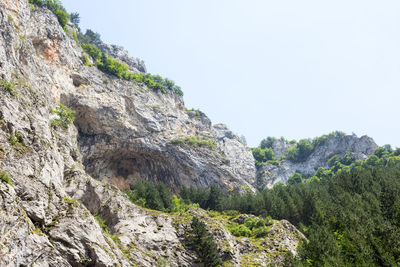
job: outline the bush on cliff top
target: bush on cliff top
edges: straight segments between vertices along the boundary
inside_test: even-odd
[[[98,48],[92,44],[84,43],[80,46],[82,46],[83,50],[91,56],[96,63],[98,68],[104,72],[118,77],[119,78],[130,81],[131,80],[146,85],[150,89],[164,93],[168,90],[172,91],[181,96],[183,96],[183,92],[180,87],[175,84],[173,80],[165,79],[158,75],[145,74],[141,73],[139,74],[135,74],[131,72],[126,64],[122,63],[110,56],[104,53]]]
[[[67,24],[70,18],[70,16],[62,5],[61,1],[57,0],[29,0],[29,3],[32,4],[36,5],[40,7],[45,7],[52,11],[56,16],[61,26],[62,26],[64,29]]]

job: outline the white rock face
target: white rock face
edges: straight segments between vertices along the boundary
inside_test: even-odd
[[[202,113],[186,113],[182,98],[170,93],[166,95],[148,91],[139,85],[119,80],[100,72],[94,67],[83,66],[81,59],[82,49],[59,25],[55,16],[46,9],[31,10],[27,0],[1,0],[0,6],[0,78],[3,84],[0,88],[0,170],[10,175],[10,184],[2,172],[0,182],[0,266],[133,266],[156,266],[159,260],[167,260],[170,266],[196,266],[197,255],[185,246],[184,230],[189,223],[179,221],[180,216],[145,210],[133,204],[109,181],[123,189],[138,179],[164,181],[176,190],[181,184],[203,186],[215,183],[226,189],[252,185],[255,174],[253,160],[247,148],[225,127],[212,127],[208,118]],[[240,266],[245,253],[257,251],[257,256],[267,262],[280,263],[283,255],[270,256],[250,244],[245,244],[225,230],[221,221],[215,227],[208,227],[220,245],[220,254],[224,253],[222,244],[232,244],[232,253],[223,256],[235,266]],[[51,126],[51,121],[58,116],[50,113],[60,102],[76,110],[76,124],[65,128]],[[304,236],[279,222],[274,222],[284,237],[286,250],[293,250]],[[198,136],[217,142],[217,148],[172,143],[173,139],[183,139],[192,136]],[[264,246],[269,249],[277,247],[271,235]],[[210,221],[205,211],[199,210],[195,212]],[[108,229],[101,223],[100,217]]]
[[[249,184],[254,185],[255,181],[255,176],[251,175],[256,172],[255,165],[255,161],[251,151],[247,146],[243,145],[241,139],[230,130],[223,124],[218,124],[213,126],[213,133],[216,138],[219,149],[226,155],[230,162],[230,164],[234,173],[249,183]]]
[[[342,157],[347,154],[351,155],[357,160],[366,160],[375,150],[378,147],[372,138],[365,136],[359,137],[352,135],[345,135],[347,136],[329,137],[321,146],[317,147],[309,157],[303,162],[295,163],[288,160],[282,160],[278,165],[266,164],[259,169],[257,174],[259,182],[265,184],[267,188],[272,188],[277,182],[287,182],[288,178],[296,172],[301,173],[303,176],[308,177],[314,175],[320,166],[328,170],[329,167],[328,160],[335,155]],[[282,140],[278,140],[272,145],[275,155],[285,155],[288,146],[282,145]]]

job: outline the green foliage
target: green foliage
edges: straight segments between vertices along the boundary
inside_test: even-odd
[[[314,146],[312,142],[310,140],[306,139],[301,139],[297,144],[297,145],[292,147],[288,149],[286,156],[286,160],[287,159],[293,162],[304,162],[313,151],[314,150]]]
[[[171,212],[181,207],[180,203],[179,199],[175,199],[164,183],[159,183],[157,186],[153,183],[149,181],[141,181],[132,186],[132,190],[126,190],[125,192],[128,196],[131,202],[144,207],[151,209],[169,212]],[[180,205],[180,206],[176,207],[175,205]]]
[[[268,147],[260,148],[262,147],[255,147],[257,148],[252,148],[251,150],[256,161],[257,166],[263,165],[261,164],[263,163],[272,160],[274,156],[274,152],[273,152],[272,148]]]
[[[294,174],[288,178],[288,179],[287,183],[291,185],[299,183],[302,183],[303,182],[303,178],[301,174],[296,172],[294,173],[296,174]]]
[[[206,225],[202,222],[196,217],[193,217],[191,225],[191,229],[189,232],[189,244],[194,251],[196,251],[199,256],[199,258],[204,265],[205,266],[214,267],[218,266],[222,266],[222,261],[220,256],[218,253],[218,249],[217,245],[210,234],[206,229]]]
[[[81,58],[82,59],[82,63],[86,66],[92,66],[92,65],[89,60],[88,56],[85,54],[83,54]]]
[[[185,144],[199,147],[204,146],[208,147],[212,149],[216,149],[217,147],[217,145],[215,141],[204,137],[196,136],[191,136],[181,139],[174,139],[170,140],[170,143],[173,144],[177,145],[178,144]]]
[[[59,126],[64,128],[67,129],[70,124],[75,120],[75,114],[76,112],[72,110],[61,104],[60,104],[55,108],[57,109],[52,109],[51,108],[50,113],[55,114],[59,117],[57,118],[52,119],[50,123],[52,127],[57,127]]]
[[[118,77],[118,78],[130,81],[132,80],[138,83],[141,83],[145,85],[150,89],[155,91],[159,91],[163,93],[167,93],[167,90],[173,91],[175,93],[183,97],[183,92],[180,87],[175,84],[172,80],[165,79],[158,75],[152,75],[148,73],[144,74],[144,73],[135,74],[131,72],[126,64],[122,63],[108,55],[104,53],[98,48],[94,45],[89,43],[82,43],[81,45],[83,50],[91,56],[96,63],[98,68],[104,72]]]
[[[40,7],[45,7],[47,8],[55,14],[61,26],[62,26],[64,29],[67,24],[70,18],[70,16],[62,5],[61,1],[57,0],[29,0],[29,3]]]
[[[89,29],[87,29],[85,34],[83,34],[80,32],[78,36],[79,41],[83,44],[97,44],[101,42],[101,38],[100,34]]]
[[[230,223],[227,227],[230,232],[235,236],[240,237],[251,237],[260,238],[265,237],[268,233],[270,229],[266,225],[266,221],[262,219],[258,219],[256,220],[252,217],[247,217],[242,225],[234,222]]]
[[[220,210],[230,211],[235,210],[240,212],[264,216],[268,214],[277,219],[287,219],[305,232],[309,241],[302,244],[298,250],[300,259],[288,256],[286,260],[292,262],[292,266],[397,266],[400,261],[400,179],[400,149],[394,151],[388,152],[370,156],[365,162],[353,160],[351,156],[337,157],[333,160],[331,169],[327,170],[322,168],[318,169],[315,175],[304,183],[297,182],[290,185],[278,184],[273,189],[266,189],[255,194],[248,192],[243,195],[233,192],[221,198]],[[266,223],[258,222],[254,223],[254,219],[247,219],[243,225],[232,223],[227,227],[235,236],[260,237],[269,231]],[[182,199],[198,203],[204,208],[208,207],[204,199],[211,196],[204,194],[204,189],[187,189],[182,191]]]
[[[99,215],[96,215],[94,216],[99,225],[103,230],[105,232],[109,235],[111,235],[109,231],[108,226],[106,223]]]
[[[134,73],[130,72],[127,65],[118,61],[104,53],[102,53],[101,59],[99,62],[96,58],[97,63],[97,67],[104,72],[118,77],[127,80],[132,80]]]
[[[236,223],[232,223],[228,226],[228,230],[235,236],[240,237],[251,237],[252,235],[252,231],[246,226],[242,224],[240,225]]]
[[[82,49],[92,57],[95,62],[101,62],[102,58],[102,54],[101,50],[96,47],[97,46],[90,44],[85,43],[81,44]]]
[[[70,18],[70,16],[65,10],[61,9],[58,9],[54,11],[54,13],[56,16],[60,24],[63,28],[65,28]]]
[[[149,88],[155,91],[160,91],[165,94],[168,90],[172,91],[181,96],[183,96],[183,92],[180,87],[176,85],[174,81],[167,79],[165,79],[158,75],[153,75],[146,73],[148,74],[139,73],[141,74],[134,74],[132,79],[139,83],[143,83],[144,84]]]
[[[0,87],[1,87],[7,91],[11,96],[15,96],[16,95],[15,88],[15,83],[5,80],[0,80]]]
[[[222,210],[222,201],[224,197],[224,194],[220,188],[217,185],[213,184],[208,189],[199,187],[200,188],[190,187],[188,188],[184,186],[181,187],[180,194],[183,201],[187,204],[196,203],[200,205],[204,209],[209,209],[218,211]]]
[[[268,137],[262,140],[258,148],[252,148],[253,155],[256,161],[256,167],[259,168],[266,162],[273,164],[279,164],[279,161],[283,159],[287,159],[293,162],[301,162],[305,161],[314,150],[318,147],[324,144],[327,139],[331,137],[338,137],[346,135],[338,130],[327,135],[324,135],[320,137],[317,137],[311,140],[309,139],[302,139],[298,142],[294,141],[296,140],[289,141],[282,137],[280,139],[283,143],[294,145],[287,149],[287,151],[285,155],[279,159],[275,159],[272,147],[274,142],[278,140],[277,138],[273,137]]]
[[[157,259],[157,266],[161,267],[164,266],[169,266],[169,260],[166,258],[161,257]]]
[[[267,138],[262,140],[259,147],[262,149],[267,148],[272,148],[273,143],[278,139],[274,137],[267,137]]]
[[[1,171],[0,174],[0,180],[12,186],[13,184],[12,180],[9,174],[4,171]]]
[[[70,20],[74,25],[78,26],[80,22],[80,14],[75,12],[76,13],[71,13],[70,16]]]

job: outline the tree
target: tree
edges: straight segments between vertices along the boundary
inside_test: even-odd
[[[209,197],[207,201],[207,207],[208,209],[217,210],[221,210],[221,205],[223,193],[222,191],[217,185],[213,184],[212,184],[210,188],[210,192]]]
[[[164,208],[169,211],[172,211],[174,206],[173,197],[173,196],[167,187],[164,183],[160,182],[157,187],[160,197],[163,203]]]
[[[272,148],[273,143],[277,140],[276,139],[275,137],[267,137],[267,138],[262,140],[260,144],[260,148],[264,149],[265,148]]]
[[[74,12],[70,14],[70,20],[74,25],[79,26],[80,21],[80,17],[79,13],[75,12]]]
[[[85,34],[81,34],[79,35],[79,39],[81,43],[92,44],[102,43],[101,42],[101,38],[100,34],[89,29],[87,29]]]
[[[190,233],[191,235],[191,239],[189,242],[191,246],[198,254],[201,261],[205,266],[214,267],[222,265],[222,261],[218,253],[218,249],[216,244],[213,238],[207,230],[205,224],[198,219],[197,217],[193,217],[191,225],[191,229]]]

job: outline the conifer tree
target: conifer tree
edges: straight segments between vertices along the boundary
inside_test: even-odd
[[[222,265],[222,261],[219,254],[218,255],[218,250],[217,246],[212,237],[207,230],[205,224],[198,219],[197,217],[193,217],[191,225],[191,237],[190,244],[194,250],[198,253],[200,259],[204,266],[213,267],[220,266]]]

